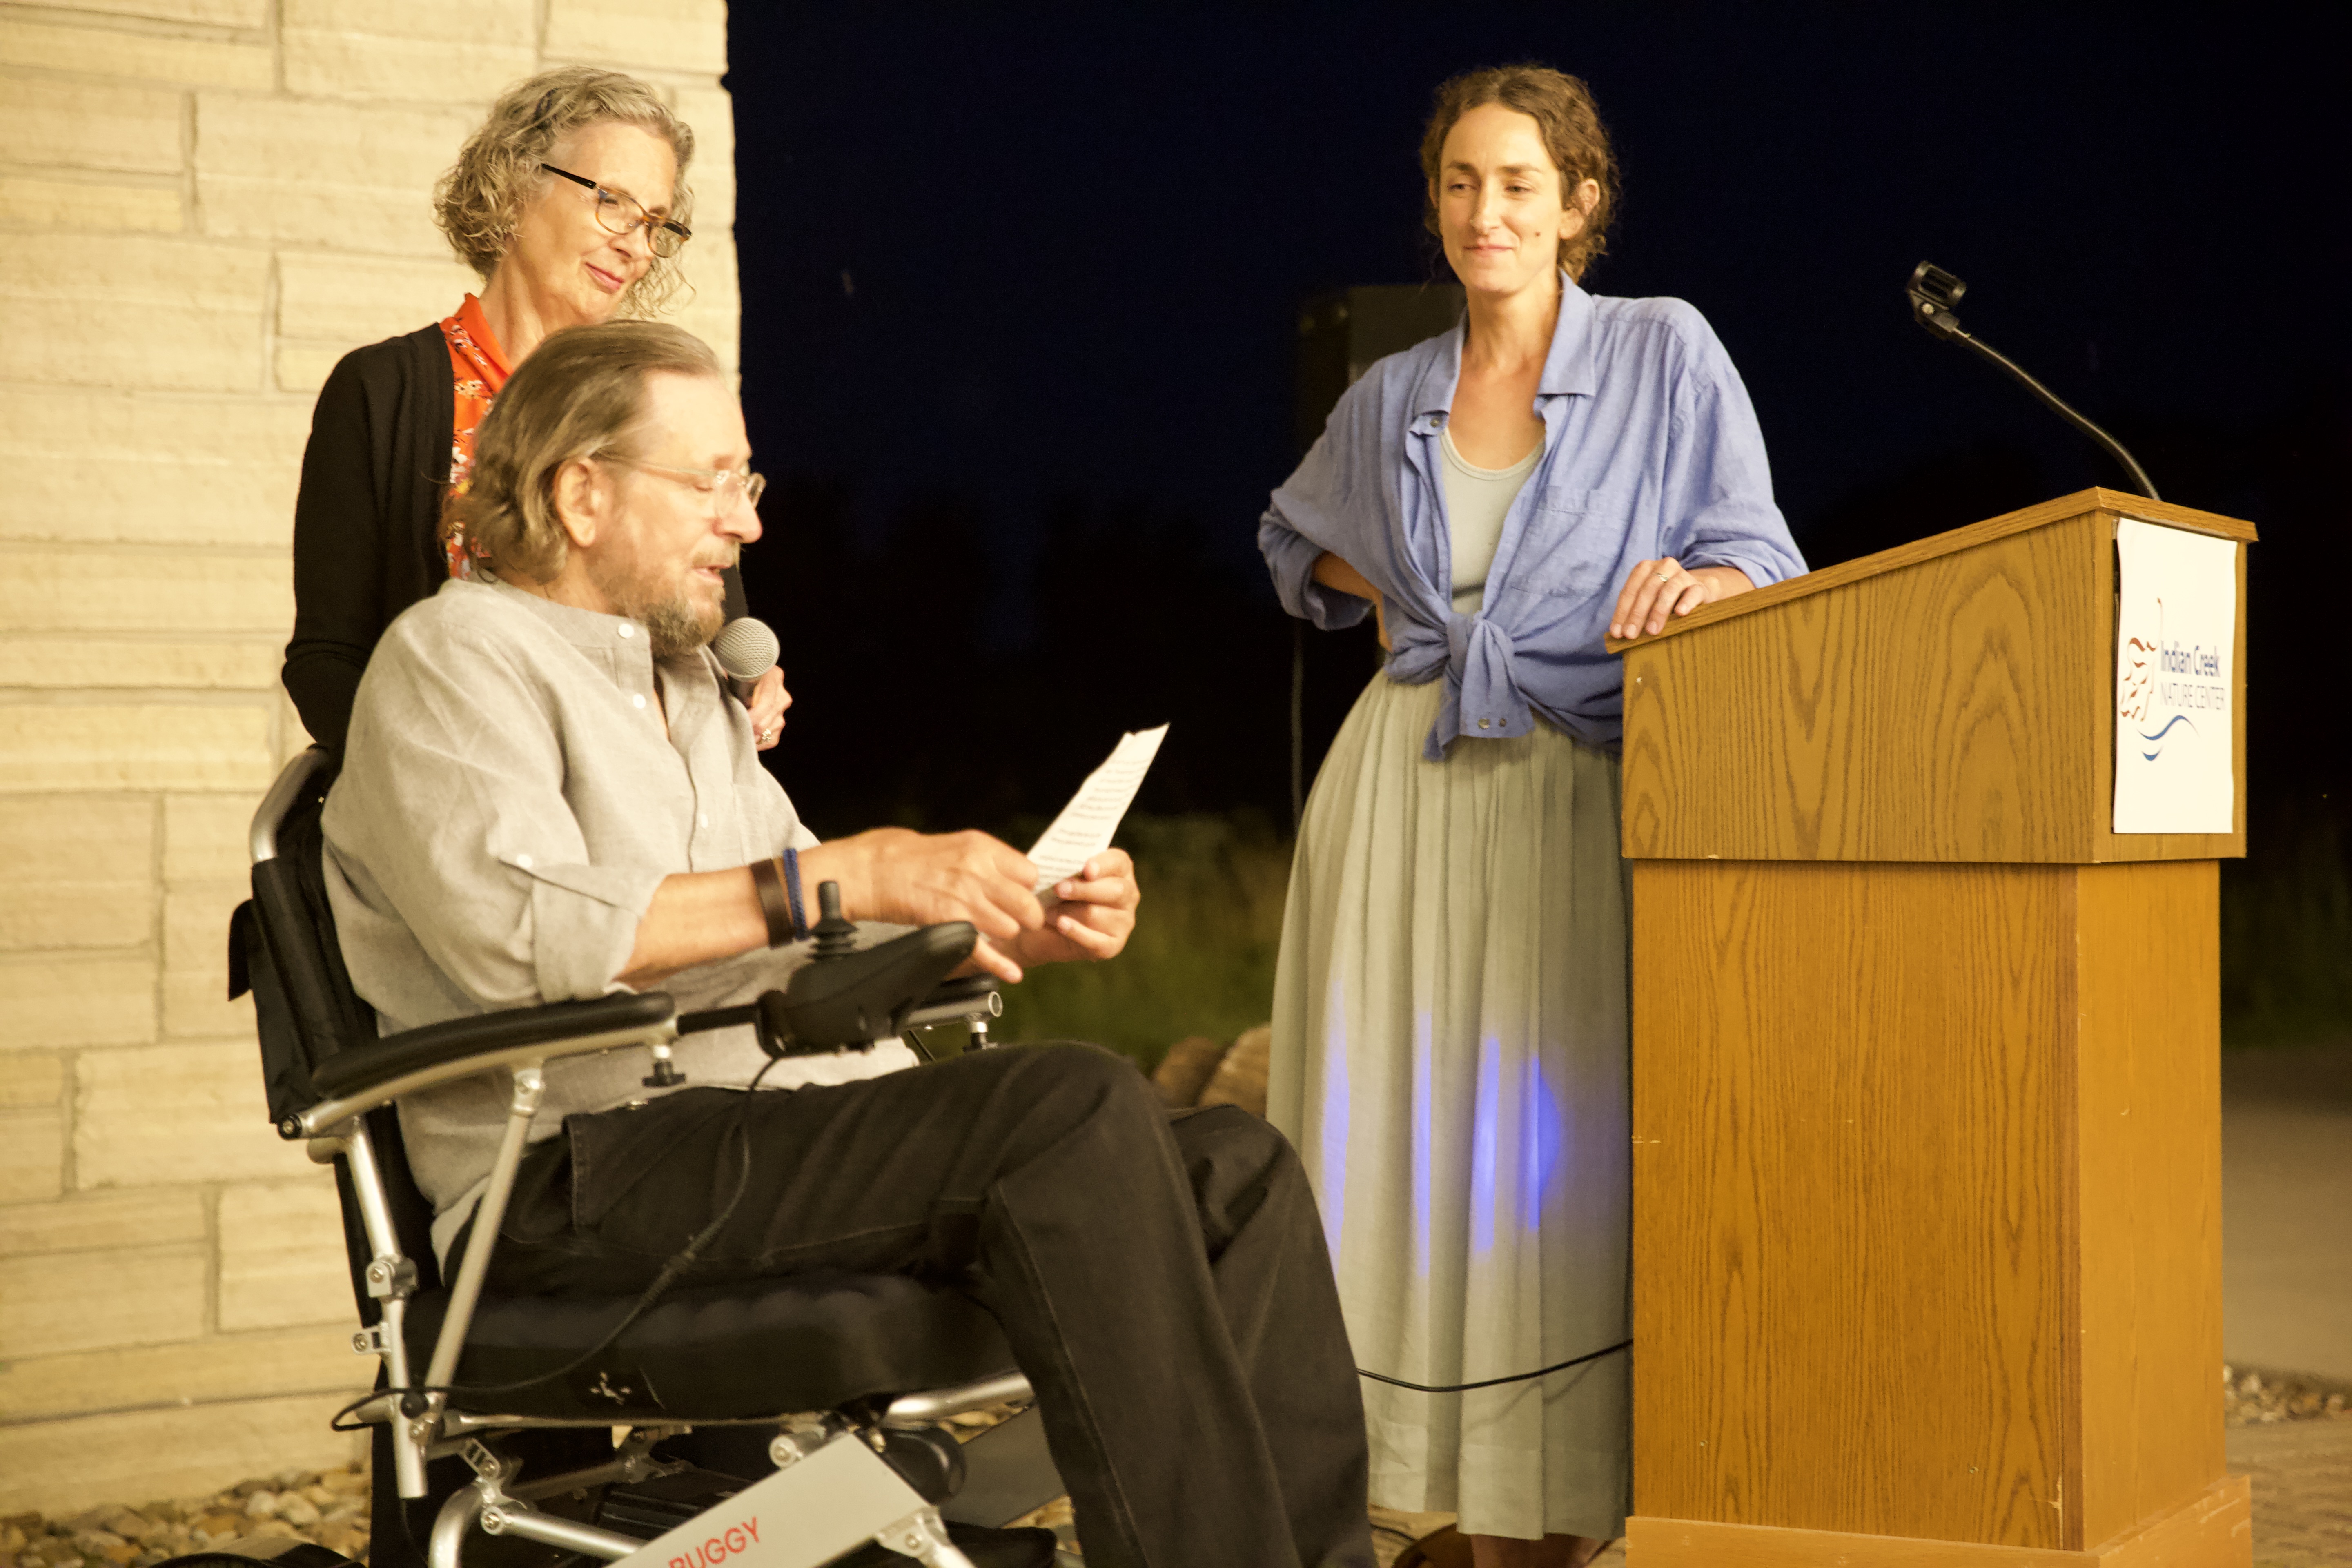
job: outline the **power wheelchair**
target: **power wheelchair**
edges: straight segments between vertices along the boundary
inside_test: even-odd
[[[933,927],[859,952],[829,898],[816,959],[753,1006],[685,1016],[658,991],[518,1009],[381,1037],[345,971],[325,891],[319,819],[335,762],[316,747],[287,764],[252,823],[253,896],[231,924],[231,994],[254,993],[269,1112],[279,1134],[335,1170],[360,1324],[352,1348],[380,1361],[375,1394],[343,1413],[372,1434],[373,1468],[373,1568],[529,1568],[614,1562],[635,1568],[792,1568],[915,1560],[936,1568],[1043,1568],[1055,1560],[1051,1531],[994,1529],[1061,1493],[1034,1406],[961,1446],[944,1422],[953,1415],[1032,1397],[992,1318],[948,1282],[898,1276],[812,1275],[677,1288],[646,1304],[638,1296],[502,1298],[484,1292],[485,1274],[550,1060],[584,1053],[644,1049],[653,1088],[679,1082],[670,1046],[683,1033],[749,1021],[773,1055],[860,1048],[918,1026],[963,1024],[979,1048],[1000,1003],[986,978],[940,982],[972,945],[970,926]],[[504,1137],[454,1279],[442,1279],[428,1236],[433,1212],[409,1176],[395,1107],[402,1096],[485,1071],[506,1074],[512,1089]],[[285,1568],[329,1568],[325,1548],[241,1542],[205,1555],[277,1557]]]

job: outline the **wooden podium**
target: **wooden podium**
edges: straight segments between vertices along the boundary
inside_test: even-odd
[[[2227,835],[2116,836],[2111,826],[2117,520],[2124,516],[2252,542],[2248,523],[2095,489],[1738,596],[1625,645],[1624,853],[1632,860],[1634,1415],[1631,1568],[2207,1568],[2252,1563],[2247,1482],[2225,1476],[2222,1422],[2217,858],[2244,853],[2244,550],[2238,551],[2234,831]]]

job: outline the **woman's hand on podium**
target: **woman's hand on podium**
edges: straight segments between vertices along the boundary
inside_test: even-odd
[[[1686,616],[1700,605],[1753,589],[1754,583],[1738,568],[1727,566],[1703,566],[1686,569],[1672,557],[1642,562],[1633,570],[1619,595],[1608,634],[1621,640],[1662,631],[1669,616]]]

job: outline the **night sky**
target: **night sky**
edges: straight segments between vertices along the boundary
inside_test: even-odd
[[[1931,258],[1970,283],[1959,317],[2129,445],[2166,498],[2257,521],[2251,675],[2256,800],[2322,788],[2341,745],[2284,716],[2342,663],[2335,616],[2297,608],[2309,584],[2343,581],[2352,308],[2345,100],[2352,22],[2318,7],[1142,6],[735,5],[731,19],[746,402],[771,533],[745,562],[754,606],[778,624],[797,701],[777,765],[821,832],[894,819],[940,827],[1048,810],[1123,728],[1176,721],[1146,807],[1288,812],[1289,631],[1259,568],[1253,533],[1267,493],[1294,465],[1292,350],[1301,302],[1335,287],[1450,278],[1421,220],[1416,143],[1433,88],[1459,68],[1534,59],[1588,79],[1620,155],[1625,198],[1592,291],[1688,299],[1724,339],[1759,407],[1783,510],[1816,566],[2122,476],[2108,459],[1982,363],[1909,324],[1900,289],[1914,262]],[[1370,655],[1330,638],[1318,643],[1317,725],[1333,724]]]

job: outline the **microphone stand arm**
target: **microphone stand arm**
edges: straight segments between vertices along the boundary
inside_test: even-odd
[[[1920,324],[1934,336],[1958,342],[1998,366],[2057,414],[2093,439],[2122,464],[2133,478],[2139,491],[2153,500],[2162,499],[2143,468],[2117,439],[2080,414],[2013,361],[1967,331],[1949,309],[1949,301],[1938,300],[1919,287],[1920,274],[1916,273],[1910,293]],[[1948,274],[1930,280],[1930,288],[1948,278]],[[1957,300],[1958,289],[1950,289],[1951,299]],[[1921,273],[1930,270],[1923,262]]]

